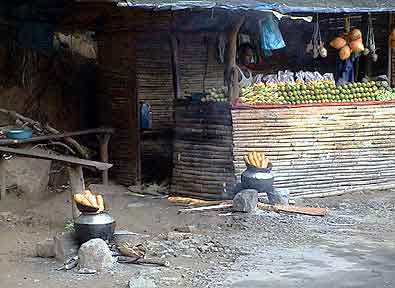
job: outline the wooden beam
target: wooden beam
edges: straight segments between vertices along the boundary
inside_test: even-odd
[[[67,164],[78,165],[88,167],[92,167],[102,171],[107,170],[113,166],[112,164],[93,161],[78,158],[74,157],[51,154],[24,149],[4,147],[0,147],[0,152],[7,153],[23,157],[33,158],[40,159],[57,161],[62,162]]]
[[[79,136],[93,134],[114,134],[115,129],[109,128],[98,128],[96,129],[91,129],[79,131],[51,134],[53,135],[38,136],[26,139],[0,139],[0,145],[3,145],[22,144],[40,142],[45,141],[54,140],[71,137],[74,136]]]
[[[111,135],[109,134],[106,134],[102,135],[98,135],[100,150],[100,160],[105,163],[107,163],[109,159],[108,152],[108,144],[111,137]],[[108,185],[108,170],[104,170],[102,173],[102,180],[104,185]]]
[[[0,156],[0,198],[1,200],[5,200],[6,196],[6,180],[5,173],[6,175],[5,165],[4,165],[6,160],[2,159],[4,158]]]
[[[175,99],[180,99],[181,97],[181,89],[180,78],[179,63],[178,44],[178,40],[176,36],[177,35],[171,34],[170,37],[171,60],[172,72],[173,87],[174,95]]]
[[[389,21],[388,46],[388,80],[390,85],[394,84],[393,83],[392,78],[392,46],[391,35],[390,37],[393,27],[393,16],[392,12],[389,12]]]
[[[236,66],[237,44],[237,39],[238,33],[245,20],[245,16],[240,16],[232,27],[227,34],[227,44],[225,66],[225,84],[228,88],[228,97],[231,102],[235,101],[239,96],[239,71]]]
[[[84,192],[85,188],[82,167],[77,165],[73,165],[73,166],[68,167],[69,176],[70,180],[71,192],[71,197],[72,211],[73,219],[75,219],[79,216],[79,212],[76,206],[76,204],[74,200],[74,195],[80,193]]]

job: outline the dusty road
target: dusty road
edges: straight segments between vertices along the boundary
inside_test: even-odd
[[[109,273],[91,276],[80,275],[72,271],[66,272],[54,270],[60,265],[53,260],[33,257],[35,243],[62,229],[64,219],[70,215],[66,192],[41,203],[24,202],[19,200],[0,201],[1,218],[0,223],[0,287],[88,287],[93,285],[97,288],[106,287],[126,287],[130,279],[136,283],[154,284],[158,287],[320,287],[395,287],[395,196],[392,191],[367,194],[359,194],[309,201],[304,204],[330,207],[330,214],[323,218],[260,212],[254,215],[228,214],[224,212],[215,212],[185,215],[177,215],[178,207],[169,205],[166,200],[143,199],[129,196],[106,196],[119,228],[150,235],[142,240],[152,255],[169,259],[171,268],[164,268],[118,265]],[[182,234],[174,231],[182,229],[191,232]]]

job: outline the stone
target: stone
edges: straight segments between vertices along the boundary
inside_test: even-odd
[[[175,232],[172,231],[167,233],[166,238],[169,241],[180,241],[185,239],[189,239],[191,237],[191,233]]]
[[[253,211],[256,209],[258,201],[258,193],[256,190],[252,189],[245,189],[236,194],[236,195],[233,200],[233,211],[240,212],[244,212],[248,213]]]
[[[77,273],[80,274],[95,274],[98,272],[94,269],[82,268],[78,270]]]
[[[55,235],[54,239],[55,245],[55,255],[56,259],[64,263],[69,259],[77,255],[78,255],[79,243],[74,233],[72,232],[60,232]]]
[[[13,217],[13,216],[12,212],[8,211],[3,211],[1,212],[0,213],[0,220],[6,221],[10,221]]]
[[[136,279],[133,279],[129,280],[128,285],[129,288],[156,288],[155,282],[151,279],[146,279],[145,277],[141,276]]]
[[[38,159],[18,157],[14,156],[11,160],[5,161],[6,179],[6,186],[16,186],[18,191],[22,193],[27,199],[38,200],[46,198],[49,194],[48,187],[51,165],[51,161]]]
[[[273,191],[269,192],[267,192],[268,199],[270,204],[273,205],[279,204],[284,205],[288,205],[289,203],[289,190],[286,188],[274,188]]]
[[[197,234],[199,233],[199,229],[195,226],[191,225],[186,225],[188,226],[182,226],[174,228],[174,231],[182,233],[192,233]]]
[[[92,239],[82,244],[79,250],[78,254],[79,260],[78,269],[80,270],[84,269],[93,270],[100,272],[111,268],[113,264],[112,254],[108,246],[104,240],[98,238]]]
[[[46,258],[50,258],[55,257],[55,243],[54,239],[47,239],[36,244],[36,256]]]

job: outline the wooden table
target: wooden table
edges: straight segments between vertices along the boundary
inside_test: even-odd
[[[16,155],[16,156],[54,161],[58,161],[64,163],[68,166],[68,170],[70,179],[71,189],[71,198],[73,218],[74,217],[78,216],[78,211],[76,207],[73,199],[73,195],[81,192],[85,190],[85,186],[84,181],[82,167],[91,167],[101,171],[108,171],[113,165],[109,163],[93,161],[70,156],[65,156],[36,151],[25,149],[16,148],[12,148],[0,146],[0,153],[7,154]],[[6,160],[1,157],[0,156],[0,180],[1,184],[0,195],[2,200],[5,199],[6,195],[5,170],[4,163]]]
[[[109,141],[111,137],[114,133],[116,129],[110,128],[94,128],[96,129],[91,129],[79,131],[53,134],[51,135],[37,136],[26,139],[0,139],[0,146],[15,145],[22,144],[35,143],[46,142],[46,141],[62,139],[77,136],[96,134],[99,142],[99,146],[100,160],[103,162],[108,162],[109,158],[108,153],[108,147]],[[108,185],[108,169],[104,169],[102,173],[102,180],[104,185]]]

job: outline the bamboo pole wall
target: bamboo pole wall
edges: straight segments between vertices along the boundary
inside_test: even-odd
[[[173,158],[173,170],[171,190],[172,194],[188,196],[209,199],[221,199],[226,198],[226,194],[235,182],[233,165],[232,142],[232,133],[230,109],[226,104],[214,104],[212,105],[193,105],[176,107],[176,125]]]
[[[295,108],[267,109],[236,109],[232,110],[235,173],[238,178],[245,168],[242,156],[251,151],[256,151],[264,153],[270,158],[274,166],[275,186],[289,188],[291,194],[298,195],[306,195],[314,193],[323,193],[346,190],[351,188],[376,187],[395,183],[395,124],[393,120],[395,113],[395,104],[382,104],[380,105],[352,106],[330,106]]]
[[[102,32],[97,35],[98,41],[99,61],[98,82],[98,94],[101,110],[100,117],[101,123],[116,128],[116,133],[112,139],[110,148],[111,162],[114,163],[114,168],[110,171],[117,179],[119,183],[128,185],[136,183],[139,179],[139,172],[138,168],[139,154],[137,127],[137,102],[135,78],[135,40],[134,35],[122,31],[111,33]]]

